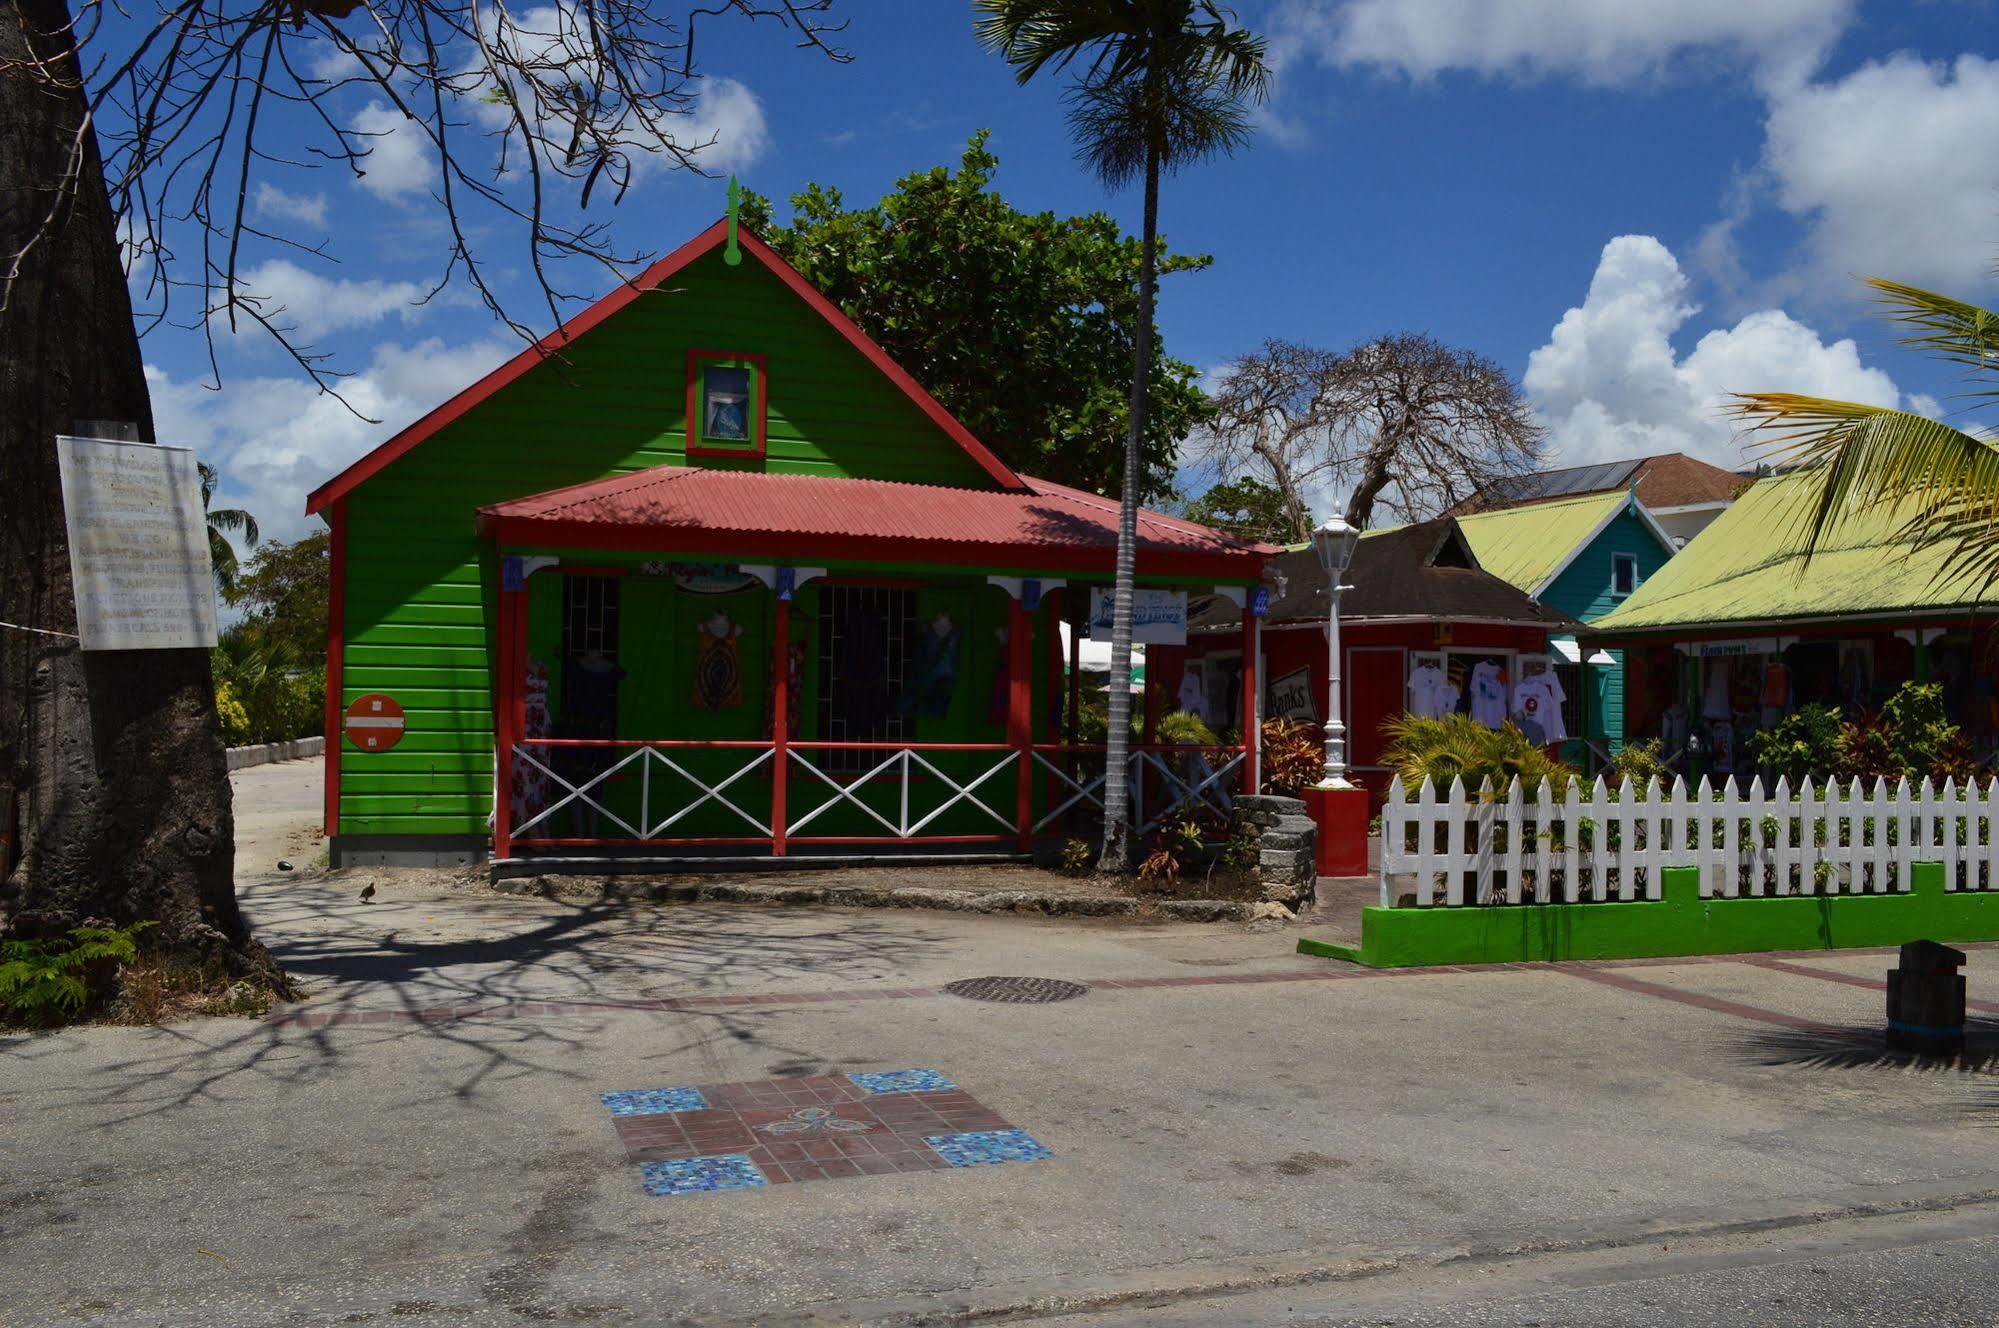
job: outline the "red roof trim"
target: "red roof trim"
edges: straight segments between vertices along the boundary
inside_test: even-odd
[[[720,220],[625,283],[365,455],[307,496],[306,514],[316,514],[567,345],[726,240],[728,227],[726,220]],[[1027,484],[981,443],[843,313],[770,248],[745,229],[739,229],[739,247],[756,258],[863,355],[1005,489],[1024,490]]]

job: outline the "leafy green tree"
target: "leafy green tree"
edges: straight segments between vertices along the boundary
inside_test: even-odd
[[[1081,71],[1068,96],[1079,156],[1113,189],[1143,180],[1143,212],[1138,311],[1122,480],[1120,530],[1116,569],[1111,677],[1126,677],[1130,662],[1137,512],[1154,352],[1154,319],[1157,288],[1159,187],[1162,174],[1247,143],[1250,126],[1248,104],[1265,96],[1269,76],[1264,43],[1212,0],[976,0],[978,39],[1013,65],[1021,85],[1045,71],[1062,72],[1075,63]],[[1129,872],[1135,863],[1124,768],[1129,752],[1129,692],[1112,688],[1106,756],[1104,870]]]
[[[849,208],[839,190],[815,184],[792,196],[793,219],[786,228],[769,225],[769,203],[751,196],[742,213],[750,225],[1010,466],[1037,476],[1101,493],[1118,489],[1129,421],[1127,395],[1137,317],[1140,244],[1103,211],[1072,217],[1019,211],[991,188],[999,162],[983,129],[970,138],[956,171],[941,166],[901,177],[894,191],[870,208]],[[1177,447],[1208,414],[1195,366],[1169,357],[1155,338],[1150,371],[1154,385],[1141,452],[1141,495],[1153,500],[1171,492]],[[1202,270],[1211,257],[1162,254],[1158,265],[1164,274]]]
[[[244,611],[243,620],[229,631],[229,635],[249,635],[281,644],[302,665],[325,657],[330,570],[330,533],[322,530],[292,542],[265,542],[241,569],[223,595],[225,602]]]
[[[219,483],[218,472],[209,463],[201,462],[197,464],[213,574],[217,587],[226,598],[239,570],[239,560],[229,535],[240,535],[247,546],[256,546],[260,537],[260,531],[253,515],[246,510],[233,508],[217,509],[210,505]]]
[[[1297,543],[1311,538],[1312,514],[1305,510],[1295,522],[1279,489],[1253,477],[1245,476],[1213,486],[1183,507],[1182,516],[1240,538],[1280,544]]]

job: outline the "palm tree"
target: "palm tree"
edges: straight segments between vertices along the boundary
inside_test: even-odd
[[[1912,412],[1781,392],[1738,393],[1728,411],[1766,438],[1772,459],[1816,477],[1805,532],[1807,554],[1818,549],[1843,518],[1883,505],[1907,506],[1916,513],[1904,533],[1910,537],[1944,544],[1951,577],[1977,577],[1986,588],[1999,578],[1999,447],[1979,435]],[[1867,281],[1890,320],[1907,330],[1902,342],[1962,368],[1975,385],[1964,395],[1973,400],[1999,398],[1999,314],[1917,287],[1877,278]]]
[[[219,475],[213,466],[201,461],[198,467],[212,568],[218,590],[226,593],[233,588],[238,568],[238,558],[227,533],[240,534],[246,546],[255,547],[261,535],[254,517],[248,510],[235,508],[215,509],[209,505],[219,484]]]
[[[1127,873],[1135,863],[1124,771],[1129,758],[1131,697],[1123,681],[1129,676],[1141,442],[1146,426],[1157,277],[1158,194],[1161,174],[1245,144],[1250,131],[1248,104],[1262,101],[1269,80],[1263,39],[1234,24],[1234,15],[1211,0],[976,0],[978,40],[1013,65],[1020,84],[1077,62],[1081,75],[1069,93],[1070,120],[1078,139],[1078,154],[1112,190],[1142,178],[1144,189],[1139,305],[1117,546],[1101,869]]]

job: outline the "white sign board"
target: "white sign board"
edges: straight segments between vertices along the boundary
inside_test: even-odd
[[[84,650],[211,648],[217,641],[216,603],[196,457],[189,449],[60,436],[57,445],[81,645]]]
[[[1133,641],[1150,644],[1185,645],[1187,631],[1187,593],[1183,591],[1138,588],[1133,591]],[[1107,588],[1093,588],[1091,600],[1090,640],[1110,642],[1113,632],[1114,590]]]
[[[1765,638],[1717,640],[1680,644],[1680,650],[1699,658],[1729,658],[1767,655],[1781,653],[1782,646],[1778,638]]]
[[[1275,718],[1282,718],[1310,723],[1319,722],[1308,670],[1300,668],[1272,680],[1266,690],[1266,715]]]

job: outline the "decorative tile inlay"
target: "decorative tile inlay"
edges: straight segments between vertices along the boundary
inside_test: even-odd
[[[899,1174],[1050,1156],[1049,1151],[936,1071],[907,1070],[876,1074],[809,1076],[602,1095],[627,1157],[643,1166],[646,1188],[653,1194],[675,1195],[858,1176]]]
[[[1005,1162],[1046,1160],[1053,1157],[1053,1152],[1023,1131],[1014,1128],[925,1137],[925,1142],[954,1167],[1000,1164]]]
[[[914,1092],[935,1092],[954,1091],[957,1087],[952,1081],[935,1071],[924,1068],[898,1071],[855,1073],[845,1076],[852,1082],[874,1094],[890,1094]]]
[[[840,1117],[830,1110],[822,1107],[806,1107],[794,1112],[787,1118],[755,1126],[760,1133],[772,1135],[786,1135],[824,1132],[833,1133],[869,1133],[877,1127],[865,1121]]]
[[[616,1091],[602,1094],[600,1098],[615,1117],[638,1116],[707,1110],[709,1104],[698,1089],[686,1087],[660,1089]]]
[[[740,1153],[724,1154],[645,1162],[642,1167],[645,1189],[654,1195],[670,1195],[737,1190],[763,1187],[768,1184],[764,1175],[748,1157]]]

